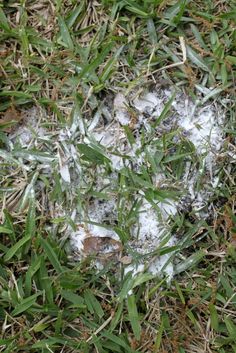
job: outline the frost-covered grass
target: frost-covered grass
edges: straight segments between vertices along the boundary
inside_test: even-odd
[[[1,70],[0,115],[0,231],[1,235],[0,292],[1,352],[171,352],[176,353],[209,352],[230,353],[236,351],[236,327],[235,262],[236,258],[235,177],[235,102],[234,98],[235,64],[235,5],[233,1],[131,1],[43,1],[3,2],[0,6],[0,66]]]

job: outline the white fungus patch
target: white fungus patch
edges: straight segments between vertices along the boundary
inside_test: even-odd
[[[118,93],[115,98],[114,101],[114,114],[115,120],[116,120],[122,125],[126,125],[128,124],[130,119],[129,114],[127,110],[127,101],[123,94],[119,93]]]
[[[145,200],[144,200],[138,216],[138,221],[133,228],[133,233],[135,237],[132,243],[132,246],[141,253],[144,254],[155,250],[163,239],[164,234],[168,228],[167,220],[171,216],[176,215],[177,211],[176,205],[172,202],[168,205],[167,203],[158,203],[159,212],[149,203]]]
[[[146,163],[141,141],[141,133],[132,134],[136,139],[131,146],[122,128],[125,124],[132,130],[142,128],[144,133],[149,132],[152,121],[159,117],[172,93],[168,90],[149,92],[143,96],[130,101],[119,92],[114,99],[114,121],[110,124],[99,129],[90,130],[91,136],[107,150],[107,154],[111,160],[113,171],[119,173],[125,165],[124,155],[129,157],[133,164],[133,170],[139,171]],[[159,134],[166,129],[169,131],[179,129],[185,138],[194,145],[205,169],[205,173],[209,174],[206,184],[215,185],[217,179],[214,170],[216,166],[215,157],[223,142],[222,126],[223,118],[214,106],[209,104],[202,107],[197,106],[188,96],[177,94],[173,101],[170,116],[162,122],[159,128]],[[180,200],[167,199],[162,202],[156,202],[156,208],[147,201],[140,190],[142,198],[142,204],[138,213],[136,222],[131,229],[131,238],[128,245],[139,254],[147,254],[156,250],[160,245],[166,235],[170,230],[171,218],[177,214]],[[200,191],[196,191],[196,182],[199,176],[199,170],[193,170],[192,165],[186,162],[185,172],[180,181],[183,185],[181,190],[185,189],[194,211],[199,212],[199,216],[208,217],[207,209],[203,212],[202,210],[207,207],[209,195],[204,189]],[[172,262],[168,263],[172,252],[150,260],[149,271],[156,274],[165,273],[168,277],[172,277],[174,273],[174,266]],[[104,218],[101,214],[106,208],[106,200],[100,206],[100,215],[90,212],[90,217],[97,222],[103,222]],[[152,176],[156,184],[165,184],[166,179],[162,171]],[[133,274],[137,273],[137,268],[144,270],[144,263],[128,265],[126,271],[133,270]],[[127,109],[128,103],[136,112],[136,122],[132,127],[132,119]],[[178,242],[174,234],[164,246],[171,247]],[[113,209],[107,212],[114,215],[115,203]],[[76,237],[73,235],[73,243],[76,248]],[[91,227],[91,232],[98,234]],[[109,235],[114,238],[114,233]],[[78,245],[80,241],[78,236]]]
[[[24,118],[23,124],[18,127],[15,132],[14,132],[9,136],[11,141],[15,143],[15,142],[19,142],[22,147],[28,147],[34,137],[36,141],[38,137],[39,138],[43,138],[45,133],[45,129],[40,126],[40,112],[38,108],[34,107],[33,107],[27,111],[23,112]]]
[[[134,99],[133,104],[138,111],[142,113],[146,112],[148,113],[160,115],[164,107],[164,104],[163,99],[159,98],[155,93],[150,92],[143,96],[144,97]]]
[[[163,255],[160,257],[156,258],[155,257],[153,261],[152,259],[149,265],[149,270],[152,274],[156,274],[160,275],[164,273],[165,273],[169,281],[173,277],[174,273],[174,266],[172,262],[170,260],[172,253],[168,253]],[[167,244],[169,247],[172,246],[176,245],[177,241],[175,237],[172,237],[168,242]]]
[[[176,132],[176,144],[173,149],[173,155],[181,139],[191,142],[196,149],[195,153],[201,162],[201,167],[186,160],[183,174],[178,181],[178,187],[184,197],[188,197],[190,206],[198,217],[208,217],[208,201],[211,194],[209,189],[217,186],[218,182],[216,157],[223,143],[223,137],[222,128],[224,117],[218,106],[207,104],[200,106],[199,102],[195,103],[190,97],[182,94],[176,94],[168,116],[157,126],[154,134],[148,142],[143,141],[147,135],[153,132],[153,124],[159,117],[172,94],[171,90],[159,89],[132,99],[118,93],[114,99],[112,113],[105,106],[101,108],[101,114],[97,112],[90,122],[82,121],[78,116],[73,122],[71,127],[57,131],[57,143],[50,149],[50,157],[55,158],[58,164],[61,186],[68,194],[71,199],[76,195],[76,190],[89,190],[90,179],[93,179],[93,190],[100,194],[105,193],[109,189],[109,199],[101,197],[99,202],[95,195],[85,208],[78,206],[76,211],[72,210],[76,230],[72,230],[68,225],[68,231],[73,249],[78,253],[83,253],[83,242],[86,237],[107,237],[118,241],[120,236],[114,231],[118,218],[117,200],[119,193],[126,193],[126,184],[121,185],[117,191],[117,186],[120,176],[129,178],[128,170],[138,177],[150,164],[146,157],[147,152],[155,159],[160,153],[157,147],[163,144],[162,137],[166,132]],[[140,201],[140,206],[129,229],[131,238],[128,242],[128,247],[142,258],[158,249],[171,230],[171,223],[181,207],[181,197],[173,199],[169,197],[151,202],[145,195],[145,186],[140,185],[140,189],[132,194],[133,200]],[[34,108],[28,112],[27,122],[9,137],[14,144],[18,140],[23,148],[28,148],[36,136],[44,141],[46,135],[45,130],[40,127],[37,108]],[[125,269],[126,272],[133,271],[133,275],[147,268],[153,273],[158,275],[164,273],[170,278],[174,275],[174,264],[170,259],[173,253],[171,252],[161,256],[146,257],[131,264]],[[79,142],[103,152],[102,153],[111,160],[110,175],[103,174],[104,166],[86,167],[81,163],[81,154],[76,147]],[[147,183],[151,183],[154,189],[163,189],[174,184],[173,178],[168,177],[163,169],[156,167]],[[164,246],[170,248],[179,242],[173,233]],[[200,175],[204,176],[205,187],[197,190],[196,185]],[[122,207],[129,209],[131,201],[127,199]],[[131,141],[127,133],[127,129],[132,136]],[[49,169],[47,163],[47,177],[49,177]],[[49,209],[53,208],[49,200]],[[102,116],[106,117],[103,122]],[[169,152],[168,148],[164,155]],[[133,256],[129,253],[124,255]]]
[[[188,111],[184,114],[182,116],[178,121],[179,126],[181,126],[187,134],[188,139],[193,143],[197,150],[200,154],[208,151],[213,148],[215,150],[219,150],[222,140],[222,128],[216,122],[216,115],[215,117],[216,112],[211,109],[213,108],[209,106],[200,110],[196,115],[192,115],[188,113]]]

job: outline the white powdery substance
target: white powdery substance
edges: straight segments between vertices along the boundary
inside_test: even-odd
[[[138,171],[140,167],[145,165],[143,152],[139,153],[141,145],[141,137],[139,133],[135,134],[135,142],[131,147],[124,132],[123,126],[128,125],[131,130],[141,128],[148,132],[153,121],[158,118],[172,95],[171,90],[160,89],[155,92],[150,92],[131,101],[121,93],[117,94],[114,100],[114,119],[112,123],[101,128],[91,128],[88,133],[100,144],[104,146],[111,161],[115,179],[124,165],[122,155],[129,156],[133,163],[133,168]],[[172,130],[179,129],[185,138],[192,142],[206,169],[210,176],[206,183],[212,185],[217,185],[217,176],[214,171],[216,164],[216,156],[223,142],[222,126],[224,119],[217,106],[205,105],[200,108],[187,95],[177,94],[172,104],[171,111],[167,118],[163,120],[158,128],[159,133]],[[179,208],[180,200],[175,201],[168,199],[164,202],[157,203],[158,211],[143,198],[143,202],[138,214],[136,223],[131,230],[132,238],[129,243],[131,248],[141,254],[147,254],[156,250],[169,230],[169,220],[176,215]],[[191,169],[191,164],[186,163],[186,171],[182,178],[183,189],[186,189],[186,195],[190,198],[192,207],[195,211],[199,211],[199,216],[207,217],[207,211],[202,211],[208,202],[209,195],[206,190],[196,191],[195,186],[200,171]],[[115,203],[104,201],[100,204],[95,201],[88,211],[90,220],[98,223],[102,223],[109,218],[115,219],[116,207]],[[101,227],[87,224],[87,231],[83,227],[72,235],[72,242],[77,249],[81,249],[83,240],[88,232],[95,236],[109,236],[118,240],[116,233]],[[153,259],[147,264],[149,271],[154,274],[165,273],[170,279],[174,273],[174,266],[170,259],[172,252]],[[130,265],[126,267],[125,272],[133,271],[134,275],[144,270],[144,263]],[[134,127],[132,127],[132,120],[128,110],[128,105],[136,111],[136,119]],[[162,172],[153,175],[153,181],[165,183]],[[171,247],[177,243],[177,238],[173,235],[164,246]],[[98,182],[98,189],[102,189],[102,182]]]
[[[90,221],[101,223],[105,221],[107,221],[111,222],[116,219],[117,215],[116,214],[116,206],[115,199],[109,199],[111,200],[102,201],[94,200],[91,206],[89,207],[88,214]]]
[[[152,261],[151,262],[149,266],[149,270],[152,274],[156,274],[160,275],[164,272],[168,279],[169,280],[173,277],[174,273],[174,268],[173,263],[169,260],[172,254],[171,252],[167,254],[165,254],[157,258]],[[177,243],[177,239],[173,236],[168,242],[166,245],[167,246],[173,246]]]
[[[70,183],[71,181],[69,169],[67,164],[64,164],[60,166],[60,174],[62,178],[65,182]]]
[[[18,140],[22,146],[23,147],[27,147],[31,142],[34,137],[34,133],[35,134],[37,139],[37,137],[43,138],[45,134],[45,130],[41,127],[39,125],[39,115],[40,113],[38,108],[34,107],[30,109],[25,114],[25,119],[26,123],[21,126],[19,126],[15,132],[9,136],[12,141],[15,142]]]
[[[142,113],[146,112],[147,113],[160,115],[164,107],[164,104],[163,99],[159,98],[155,93],[150,92],[141,98],[135,98],[133,104],[138,111]]]
[[[222,139],[222,128],[219,127],[219,125],[216,125],[216,112],[214,112],[210,106],[208,106],[201,110],[195,115],[191,115],[189,111],[184,112],[178,121],[179,126],[181,126],[187,134],[188,139],[194,144],[198,152],[201,154],[211,149],[219,150],[221,145]]]
[[[122,125],[126,125],[129,123],[130,119],[129,114],[127,110],[127,105],[128,103],[126,99],[123,94],[119,93],[115,96],[114,103],[115,120],[116,120]]]
[[[159,212],[155,210],[151,204],[150,205],[145,199],[139,212],[138,222],[133,228],[133,234],[138,235],[138,236],[134,241],[135,247],[139,252],[144,254],[155,250],[158,246],[163,238],[163,236],[167,229],[166,225],[169,216],[177,214],[177,207],[172,200],[166,200],[171,204],[163,203],[158,203]]]
[[[108,149],[112,149],[114,151],[118,150],[121,154],[125,152],[125,148],[123,143],[125,139],[125,135],[123,130],[118,122],[115,122],[105,128],[99,129],[98,130],[93,132],[92,135],[95,140]],[[109,153],[109,151],[106,152],[108,156],[111,161],[113,170],[115,170],[119,171],[123,166],[123,158],[120,156],[114,153]]]
[[[145,267],[144,264],[141,264],[137,265],[129,265],[125,267],[124,274],[125,275],[130,272],[132,272],[133,275],[135,275],[144,271]]]
[[[223,137],[222,126],[224,119],[216,109],[211,105],[205,106],[200,109],[190,98],[179,94],[176,97],[172,103],[172,107],[175,111],[173,118],[173,124],[176,122],[179,127],[181,127],[186,134],[187,138],[194,144],[198,152],[201,154],[211,149],[219,150],[221,146]],[[162,99],[158,97],[158,92],[147,93],[147,94],[140,98],[136,98],[133,103],[135,108],[142,113],[146,112],[153,116],[159,117],[165,106],[164,99],[167,100],[171,97],[171,91],[168,90],[160,91]]]
[[[71,228],[70,230],[70,234],[71,244],[74,249],[76,249],[76,251],[81,252],[83,251],[83,243],[84,239],[88,236],[88,231],[87,233],[84,227],[84,225],[83,223],[83,227],[78,227],[80,228],[75,231],[71,231]]]
[[[138,238],[130,242],[130,244],[134,249],[140,253],[145,254],[153,251],[157,249],[161,242],[168,228],[168,217],[173,216],[177,213],[177,204],[172,200],[166,200],[166,203],[158,203],[159,213],[145,200],[140,210],[138,219],[138,223],[134,226],[133,233],[138,234]],[[165,273],[170,279],[173,275],[174,271],[172,262],[166,265],[170,258],[171,253],[156,258],[151,263],[148,268],[152,274],[156,274]],[[169,247],[175,244],[176,240],[175,236],[171,236],[173,237],[164,245]]]

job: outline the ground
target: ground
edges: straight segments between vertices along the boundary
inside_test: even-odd
[[[0,3],[0,201],[1,260],[0,265],[0,320],[2,328],[0,343],[1,352],[91,352],[236,353],[236,271],[235,162],[235,99],[236,32],[235,27],[236,5],[234,1],[163,1],[159,0],[89,1],[13,1]]]

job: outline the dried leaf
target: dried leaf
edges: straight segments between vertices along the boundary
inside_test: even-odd
[[[120,242],[108,237],[88,236],[90,237],[85,238],[83,242],[84,248],[84,253],[87,255],[97,254],[98,255],[111,255],[115,253],[119,252],[122,250],[122,246]]]
[[[125,265],[131,264],[132,260],[132,257],[128,256],[123,256],[120,260],[121,263]]]
[[[12,128],[12,126],[18,123],[22,120],[23,116],[22,114],[13,107],[10,107],[3,115],[0,119],[0,130],[2,130],[6,132],[10,132]]]
[[[231,242],[230,242],[232,246],[236,248],[236,233],[235,232],[231,232]]]
[[[4,48],[0,48],[0,57],[7,57],[9,55],[10,51],[9,49]]]

